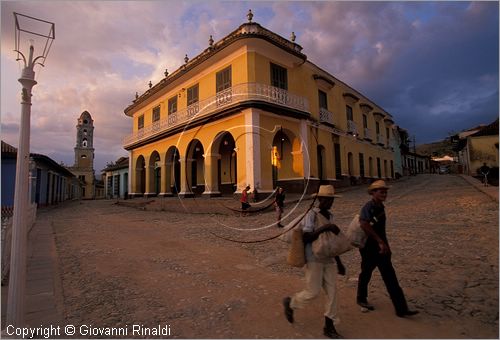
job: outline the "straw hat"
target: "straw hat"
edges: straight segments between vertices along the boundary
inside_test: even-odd
[[[335,190],[333,186],[331,185],[321,185],[319,188],[319,189],[318,193],[313,194],[312,197],[341,197],[343,196],[337,195],[335,195]]]
[[[392,187],[386,185],[385,181],[381,180],[378,180],[374,182],[368,187],[368,193],[370,193],[375,190],[382,189],[389,189]]]

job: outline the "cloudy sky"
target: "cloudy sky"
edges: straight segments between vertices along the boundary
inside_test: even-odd
[[[418,144],[441,140],[453,132],[484,123],[489,123],[498,117],[499,13],[498,2],[287,2],[283,1],[259,2],[177,1],[1,1],[1,138],[14,146],[18,145],[20,106],[20,85],[18,80],[22,67],[14,52],[13,11],[56,23],[56,37],[45,66],[35,68],[38,85],[34,86],[31,124],[31,151],[46,154],[58,162],[73,165],[77,118],[85,109],[91,113],[95,122],[95,168],[98,174],[107,163],[128,154],[122,147],[122,138],[131,132],[132,122],[123,112],[134,98],[136,92],[144,93],[150,80],[155,83],[162,79],[165,68],[172,72],[182,65],[185,53],[191,58],[207,48],[209,35],[218,41],[247,20],[246,13],[251,8],[256,22],[286,38],[294,31],[309,60],[356,89],[391,113],[397,123],[415,136]]]

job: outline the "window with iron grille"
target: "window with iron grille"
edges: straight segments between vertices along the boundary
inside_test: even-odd
[[[272,86],[280,88],[286,90],[288,89],[287,82],[287,69],[275,64],[271,63],[270,65],[271,77],[271,84]]]
[[[153,109],[153,114],[152,121],[155,122],[160,120],[160,107],[159,105],[154,108]]]
[[[144,126],[144,115],[140,115],[138,118],[138,129],[142,129]]]
[[[353,114],[352,107],[351,107],[347,105],[346,106],[346,110],[347,120],[349,121],[353,121]]]
[[[380,134],[380,127],[378,122],[376,122],[376,131],[377,135]]]
[[[327,94],[324,92],[320,90],[318,90],[319,103],[319,107],[321,108],[328,109],[327,98]]]
[[[367,117],[364,113],[363,115],[363,126],[364,128],[368,128]]]
[[[187,89],[187,106],[191,105],[199,101],[199,88],[198,84],[195,85]]]
[[[177,96],[174,96],[168,100],[168,114],[172,114],[176,112],[177,112]]]
[[[231,65],[223,70],[220,71],[216,73],[216,92],[220,92],[232,86],[231,81]]]

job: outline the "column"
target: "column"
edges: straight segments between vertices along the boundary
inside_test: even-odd
[[[205,190],[202,196],[215,197],[221,196],[221,192],[219,191],[218,184],[218,160],[221,158],[221,154],[216,154],[208,153],[203,155],[204,159],[205,171]]]
[[[133,197],[136,191],[135,184],[133,188],[132,184],[133,182],[133,178],[134,176],[134,180],[136,175],[134,172],[132,168],[132,151],[129,151],[129,155],[128,160],[129,158],[128,175],[129,173],[128,180],[128,181],[125,192],[129,192],[129,197]],[[127,189],[128,187],[128,191]]]
[[[245,143],[246,141],[245,159],[246,181],[238,183],[238,188],[237,190],[241,192],[246,185],[250,185],[252,190],[257,186],[262,192],[261,183],[261,165],[260,142],[259,132],[260,118],[258,110],[250,108],[245,111]]]
[[[191,189],[190,184],[191,169],[191,165],[193,161],[192,159],[180,158],[179,161],[181,165],[181,190],[178,194],[179,197],[187,198],[192,197],[194,197],[194,194]]]
[[[149,197],[156,196],[156,194],[154,191],[154,166],[148,165],[146,165],[145,168],[146,173],[145,176],[145,191],[144,195],[145,197]]]
[[[303,167],[303,175],[305,179],[309,179],[310,177],[310,163],[311,155],[308,153],[310,152],[308,136],[308,128],[307,121],[305,120],[301,120],[300,125],[301,150],[302,155]]]
[[[167,162],[166,164],[162,164],[161,167],[161,189],[160,196],[166,197],[170,196],[174,196],[173,195],[171,191],[171,185],[172,167],[172,163]]]

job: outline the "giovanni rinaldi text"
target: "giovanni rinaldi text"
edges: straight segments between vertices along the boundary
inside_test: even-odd
[[[77,326],[73,325],[59,326],[55,326],[25,327],[15,327],[9,324],[5,329],[6,334],[10,336],[15,336],[25,338],[50,338],[56,336],[104,336],[108,337],[119,336],[145,336],[149,337],[158,336],[165,337],[171,335],[171,328],[169,324],[160,324],[154,327],[149,327],[142,324],[135,324],[131,325],[125,325],[122,327],[99,327],[91,325],[81,325]]]

